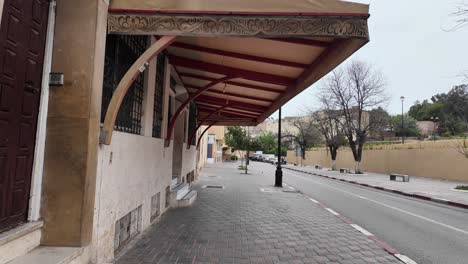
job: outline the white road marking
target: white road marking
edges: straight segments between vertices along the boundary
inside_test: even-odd
[[[408,257],[404,255],[399,254],[395,254],[395,258],[396,257],[400,260],[406,264],[417,264],[417,263]]]
[[[360,232],[367,236],[373,236],[373,234],[363,228],[356,224],[350,224],[351,226]]]
[[[338,216],[340,214],[335,211],[329,208],[325,208],[325,209],[334,215]]]
[[[317,200],[310,198],[309,199],[313,202],[319,204],[319,202]]]
[[[391,209],[401,212],[426,221],[434,224],[439,225],[448,229],[468,235],[468,231],[457,228],[437,221],[408,211],[380,202],[371,199],[358,195],[352,193],[338,188],[333,187],[329,185],[317,182],[301,176],[299,175],[294,174],[290,172],[285,172],[288,174],[292,176],[300,178],[308,181],[313,182],[316,184],[327,186],[329,188],[345,193],[354,197],[360,198]]]

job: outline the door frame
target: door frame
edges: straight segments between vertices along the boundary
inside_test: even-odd
[[[31,180],[29,200],[28,211],[28,222],[37,221],[40,219],[40,211],[42,188],[44,157],[48,110],[49,94],[49,83],[51,68],[54,36],[55,22],[56,0],[51,0],[49,3],[48,20],[46,42],[44,54],[41,90],[38,115],[37,121],[36,134]],[[1,18],[2,12],[0,12],[0,20]],[[0,8],[3,9],[3,4]]]

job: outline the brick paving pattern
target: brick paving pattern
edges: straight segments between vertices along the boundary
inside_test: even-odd
[[[300,167],[298,166],[289,165],[285,166],[288,167],[305,171],[338,178],[350,181],[355,181],[359,183],[369,184],[369,185],[392,189],[408,193],[414,193],[426,196],[444,199],[466,204],[468,204],[468,193],[460,191],[454,190],[455,187],[461,185],[467,185],[467,183],[445,180],[441,180],[414,176],[410,176],[410,182],[390,181],[389,178],[389,174],[386,174],[367,172],[363,175],[345,174],[333,171],[330,171],[326,168],[319,170],[309,166]]]
[[[241,175],[235,164],[209,165],[194,188],[198,190],[198,198],[192,207],[169,210],[162,218],[160,222],[141,235],[131,248],[116,260],[115,264],[184,263],[350,263],[362,263],[400,263],[396,258],[381,248],[374,242],[338,218],[300,194],[282,192],[271,186],[274,180],[273,175],[265,175],[259,171],[251,171],[250,175]],[[204,185],[224,185],[225,189],[200,188]],[[271,192],[259,191],[264,187]]]

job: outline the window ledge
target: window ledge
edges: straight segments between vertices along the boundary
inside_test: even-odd
[[[1,246],[14,240],[25,235],[43,227],[43,222],[41,221],[36,221],[34,222],[29,222],[16,227],[12,229],[10,229],[0,233],[0,246]]]

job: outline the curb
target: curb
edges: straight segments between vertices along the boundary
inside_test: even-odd
[[[345,182],[361,186],[372,188],[379,190],[393,193],[402,195],[419,199],[438,203],[456,207],[466,209],[468,209],[468,204],[453,201],[444,199],[421,195],[416,193],[410,193],[392,189],[361,183],[355,181],[351,181],[334,177],[301,170],[285,167],[282,168],[294,171],[304,173],[321,177],[329,179],[337,180],[343,182]]]
[[[301,194],[307,198],[311,201],[327,211],[338,218],[342,221],[363,234],[387,252],[403,263],[408,264],[418,264],[408,257],[404,255],[400,254],[400,252],[396,249],[376,236],[360,226],[354,223],[350,220],[327,206],[321,202],[314,199],[307,195],[303,193]],[[286,183],[283,184],[289,188],[295,189]]]

